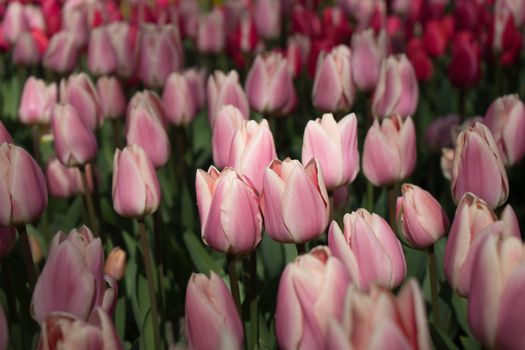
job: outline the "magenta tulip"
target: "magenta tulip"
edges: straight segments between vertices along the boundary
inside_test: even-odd
[[[212,53],[216,54],[221,52],[224,48],[226,39],[225,28],[225,21],[223,12],[218,7],[206,14],[203,14],[199,19],[198,23],[197,36],[196,40],[197,42],[197,48],[200,53],[210,54]]]
[[[17,238],[16,230],[12,227],[0,227],[0,259],[5,258],[15,245]],[[2,349],[1,343],[0,345],[0,349]],[[0,333],[0,340],[1,338],[1,330]]]
[[[184,75],[173,71],[168,77],[164,85],[162,97],[162,101],[166,117],[167,120],[174,125],[178,126],[183,125],[187,125],[194,119],[197,110],[190,85]]]
[[[9,143],[2,143],[0,146],[0,174],[2,174],[2,181],[0,181],[0,226],[6,227],[23,225],[34,222],[44,211],[47,206],[48,201],[48,197],[45,178],[39,166],[29,153],[22,148]]]
[[[382,60],[387,57],[388,47],[388,41],[386,32],[382,29],[376,37],[372,28],[353,34],[351,43],[352,53],[352,73],[353,79],[358,89],[362,91],[371,91],[376,87],[379,77]]]
[[[324,114],[321,119],[308,122],[304,132],[302,152],[302,163],[307,164],[312,158],[316,158],[320,165],[325,183],[328,190],[333,190],[338,187],[352,182],[359,171],[359,155],[357,145],[357,119],[353,113],[346,116],[337,123],[332,114]]]
[[[217,114],[223,106],[230,104],[238,108],[245,118],[248,119],[249,115],[249,107],[246,95],[239,82],[239,77],[237,71],[231,71],[226,74],[220,71],[217,71],[208,78],[207,87],[207,95],[208,117],[209,124],[213,127]]]
[[[227,105],[222,107],[218,113],[213,127],[212,140],[213,163],[219,168],[223,168],[229,166],[233,166],[230,162],[230,150],[232,146],[232,142],[235,135],[242,125],[245,118],[239,110],[239,109],[231,105]]]
[[[101,26],[96,28],[92,29],[89,42],[87,58],[87,65],[90,72],[98,76],[111,74],[116,70],[118,62],[111,41],[107,26]]]
[[[93,130],[100,126],[103,120],[103,113],[97,90],[90,78],[86,73],[80,73],[69,76],[67,79],[62,80],[60,84],[60,102],[72,105],[76,110],[79,116],[85,124],[88,127]]]
[[[57,101],[57,87],[55,83],[52,83],[48,85],[44,81],[31,76],[26,81],[23,89],[18,113],[20,122],[27,125],[40,124],[49,124],[51,117],[51,112]]]
[[[96,86],[103,115],[105,118],[114,119],[124,116],[126,109],[126,99],[122,87],[117,78],[113,77],[100,77],[97,81]]]
[[[53,35],[50,40],[43,58],[42,64],[46,68],[61,73],[69,72],[72,71],[77,62],[78,50],[76,45],[74,36],[69,32],[65,31],[62,31]]]
[[[317,237],[323,233],[328,224],[330,208],[327,192],[318,162],[313,158],[305,167],[297,160],[287,159],[281,161],[276,159],[265,169],[261,197],[261,207],[265,222],[266,231],[274,240],[284,243],[304,243]]]
[[[113,165],[112,195],[113,199],[113,207],[118,214],[125,217],[135,217],[140,218],[156,211],[160,203],[161,193],[158,178],[152,163],[143,149],[136,145],[126,146],[122,151],[117,149],[114,156]]]

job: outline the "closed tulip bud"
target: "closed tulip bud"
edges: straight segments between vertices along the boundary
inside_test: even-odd
[[[385,30],[380,31],[376,37],[372,28],[367,30],[356,33],[352,36],[352,74],[354,82],[359,90],[364,91],[370,91],[374,89],[377,84],[382,60],[387,57],[388,47],[388,40]]]
[[[337,123],[332,114],[324,114],[321,119],[317,119],[314,121],[309,121],[305,129],[303,138],[302,159],[302,164],[307,164],[312,158],[316,158],[321,168],[326,186],[328,190],[333,190],[338,187],[352,182],[359,171],[359,155],[357,145],[357,118],[353,113],[346,116]]]
[[[192,121],[196,114],[196,108],[190,87],[184,75],[174,72],[170,74],[165,83],[162,96],[162,101],[166,117],[169,122],[177,126],[189,124]]]
[[[260,112],[283,115],[289,105],[296,99],[292,76],[286,59],[279,53],[272,52],[267,54],[257,56],[247,76],[245,85],[246,91],[251,107]]]
[[[141,33],[139,66],[138,69],[138,74],[142,82],[148,87],[162,87],[166,79],[171,72],[179,70],[183,64],[182,46],[178,30],[174,25],[165,25],[159,26],[149,25],[144,27]]]
[[[98,306],[102,307],[105,311],[112,312],[117,297],[116,284],[112,278],[103,275],[104,259],[104,253],[100,238],[95,238],[87,226],[77,229],[73,229],[67,236],[60,232],[56,234],[51,243],[48,257],[34,289],[31,304],[32,317],[41,325],[53,312],[66,312],[74,315],[84,320],[90,320],[96,316]]]
[[[420,249],[426,248],[432,245],[447,233],[449,222],[446,214],[437,200],[428,192],[417,186],[410,184],[403,184],[401,190],[403,195],[397,198],[397,212],[396,216],[398,221],[401,221],[401,233],[406,240],[413,246]]]
[[[55,153],[60,162],[66,166],[75,166],[84,165],[94,159],[98,149],[96,138],[93,132],[82,120],[74,107],[68,104],[57,104],[54,108],[52,114],[52,119],[51,124],[53,132]]]
[[[127,102],[121,85],[116,77],[100,77],[97,81],[96,86],[103,115],[105,118],[114,119],[124,116]]]
[[[250,183],[242,178],[232,169],[228,168],[220,172],[212,166],[207,173],[199,169],[196,174],[196,183],[197,203],[200,217],[202,238],[205,243],[214,249],[228,254],[239,255],[247,254],[254,250],[262,239],[262,217],[259,206],[259,196]]]
[[[27,125],[40,124],[49,124],[52,110],[57,101],[57,87],[55,83],[48,84],[44,81],[31,76],[26,81],[23,89],[18,113],[20,122]]]
[[[60,82],[60,99],[62,103],[66,103],[72,105],[76,110],[79,116],[86,125],[88,127],[93,130],[100,126],[103,120],[103,113],[97,90],[93,83],[87,74],[83,73],[79,73],[68,77]]]
[[[451,286],[465,296],[468,287],[468,283],[464,283],[466,276],[470,276],[470,268],[464,269],[465,262],[467,258],[470,248],[475,239],[484,228],[495,222],[497,218],[486,202],[470,193],[466,193],[462,198],[458,205],[450,230],[446,247],[444,264],[445,274]]]
[[[14,143],[12,138],[10,134],[2,122],[1,120],[0,122],[0,144],[4,143]]]
[[[144,101],[140,101],[134,104],[130,101],[128,109],[126,124],[126,140],[128,145],[138,145],[145,151],[155,168],[161,167],[166,164],[169,158],[170,150],[170,144],[166,130],[161,119],[162,117],[159,113],[159,109],[154,104]]]
[[[351,61],[352,57],[351,51],[347,46],[339,45],[327,54],[323,52],[318,56],[312,93],[313,105],[320,110],[332,112],[350,109],[355,99],[355,88],[353,84]]]
[[[137,64],[138,40],[137,29],[129,23],[124,21],[114,22],[107,25],[107,32],[109,35],[117,61],[117,73],[119,76],[127,78],[133,75]]]
[[[74,4],[69,2],[70,6],[65,6],[62,10],[62,30],[66,31],[70,33],[74,39],[74,45],[80,49],[85,47],[88,41],[89,37],[90,27],[88,21],[87,14],[87,10],[86,6],[78,6],[72,5]]]
[[[104,267],[104,273],[109,275],[118,282],[118,281],[122,280],[125,274],[126,268],[127,256],[126,252],[119,247],[114,247],[111,251],[108,256],[107,260]]]
[[[412,115],[415,113],[417,107],[419,95],[419,91],[416,74],[412,65],[405,54],[393,55],[383,60],[380,71],[379,78],[372,100],[372,110],[374,115],[381,117],[387,117],[397,113],[404,117]]]
[[[244,335],[242,321],[237,309],[233,298],[225,283],[217,274],[212,271],[209,278],[203,274],[192,274],[187,286],[185,303],[186,325],[185,329],[187,338],[190,348],[194,349],[211,350],[217,349],[218,345],[223,343],[223,339],[226,335],[235,349],[241,349]]]
[[[473,262],[472,276],[468,304],[468,321],[473,334],[486,348],[509,349],[517,349],[525,346],[525,342],[521,326],[524,319],[524,309],[522,303],[518,302],[525,286],[525,248],[521,240],[514,236],[488,235],[480,245]]]
[[[334,256],[340,259],[347,268],[354,282],[363,290],[368,290],[373,283],[389,288],[395,288],[403,281],[406,275],[406,263],[401,244],[386,221],[377,214],[372,214],[364,209],[360,209],[344,216],[344,227],[343,232],[334,220],[330,227],[328,237],[328,244]]]
[[[5,13],[3,14],[2,27],[2,34],[5,40],[9,43],[14,44],[19,38],[22,33],[28,30],[28,25],[26,19],[24,15],[24,5],[20,2],[10,2],[5,10]]]
[[[271,161],[277,157],[273,136],[266,119],[262,119],[259,124],[255,120],[244,121],[232,137],[228,164],[236,169],[239,175],[247,177],[253,185],[256,190],[260,193],[262,189],[262,183],[265,168],[269,165]]]
[[[159,181],[152,163],[143,149],[136,145],[126,146],[122,151],[117,149],[114,156],[112,188],[113,206],[116,212],[120,215],[126,217],[142,217],[150,214],[156,211],[159,205],[161,196]]]
[[[17,237],[15,228],[11,227],[0,227],[0,259],[1,259],[5,258],[12,249],[14,247]],[[0,349],[3,349],[6,347],[2,348],[0,345]],[[1,337],[0,335],[0,339],[2,339]]]
[[[64,73],[72,71],[77,61],[78,49],[76,45],[74,36],[70,32],[62,31],[53,35],[50,40],[43,58],[42,64],[46,68],[60,73]]]
[[[80,171],[77,167],[68,167],[63,165],[58,159],[54,158],[47,164],[45,176],[46,176],[48,190],[50,195],[59,198],[69,198],[79,193],[83,193],[83,186]]]
[[[395,115],[391,118],[383,119],[381,123],[376,119],[365,137],[363,152],[363,171],[367,179],[375,185],[378,186],[390,185],[396,182],[404,179],[411,175],[415,167],[416,159],[416,136],[415,127],[410,117],[403,121],[399,115]]]
[[[484,119],[484,123],[490,130],[498,147],[500,154],[503,158],[504,163],[509,166],[515,164],[521,160],[525,154],[525,141],[522,137],[525,132],[525,106],[517,94],[500,97],[495,100],[490,106],[487,111]]]
[[[236,133],[241,127],[245,118],[239,110],[239,109],[231,105],[227,105],[222,107],[218,113],[213,127],[212,140],[213,163],[219,168],[223,168],[229,166],[234,166],[229,162],[230,158],[230,150],[232,145],[232,141]]]
[[[221,52],[224,48],[226,39],[225,28],[225,22],[223,13],[219,8],[215,8],[210,12],[201,16],[198,22],[197,39],[196,37],[197,44],[197,48],[200,53],[216,54]]]
[[[119,350],[124,349],[112,322],[111,318],[106,311],[99,307],[94,310],[94,320],[88,323],[84,320],[68,313],[57,312],[49,315],[43,322],[37,349],[42,350],[76,349],[88,346],[92,346],[98,349],[105,350]]]
[[[224,105],[232,105],[237,107],[244,117],[248,120],[249,114],[249,107],[246,95],[239,82],[239,77],[237,71],[231,71],[226,74],[220,71],[217,71],[208,78],[207,87],[207,94],[208,118],[209,124],[213,127],[217,114]]]
[[[481,74],[480,50],[478,44],[469,32],[458,32],[452,43],[452,56],[447,71],[449,79],[453,85],[459,88],[466,88],[474,86],[479,81]],[[464,3],[468,1],[461,1]]]
[[[503,204],[507,199],[509,192],[509,185],[507,175],[497,146],[489,129],[481,123],[477,122],[471,127],[461,132],[458,138],[455,150],[451,175],[451,188],[453,199],[457,202],[467,192],[471,192],[485,200],[491,208],[496,208]]]
[[[87,56],[87,64],[89,71],[95,75],[107,75],[111,74],[116,70],[118,62],[110,38],[107,26],[102,26],[95,28],[91,31]]]
[[[337,258],[332,255],[327,247],[321,246],[313,249],[310,253],[301,255],[286,266],[280,278],[275,317],[275,324],[276,336],[279,347],[286,350],[291,349],[322,349],[324,340],[328,329],[328,323],[330,319],[340,320],[343,316],[343,306],[344,296],[351,279],[345,268]]]
[[[31,32],[25,32],[21,34],[14,47],[12,55],[12,59],[15,64],[33,66],[40,62],[41,56],[40,49],[38,43]]]
[[[0,307],[0,349],[4,350],[7,349],[7,346],[9,342],[9,335],[8,324],[3,310],[1,306]]]
[[[423,45],[427,53],[432,56],[437,57],[443,55],[446,49],[448,41],[448,36],[445,29],[444,29],[442,21],[438,20],[430,20],[425,23],[425,28],[422,40],[423,40]]]
[[[318,163],[315,159],[310,160],[304,167],[299,161],[287,158],[282,162],[276,159],[265,169],[261,197],[261,208],[264,216],[266,232],[275,240],[284,243],[304,243],[317,237],[323,233],[328,224],[330,208],[327,191],[324,182],[322,173]]]
[[[22,148],[9,143],[2,143],[0,146],[0,172],[2,175],[2,181],[0,181],[0,226],[6,227],[23,225],[34,222],[44,211],[47,206],[48,200],[45,178],[39,166],[29,153]]]
[[[252,12],[253,19],[259,36],[265,39],[274,39],[278,38],[281,32],[281,2],[277,0],[256,0]]]
[[[204,68],[199,69],[195,68],[192,68],[187,70],[183,73],[191,93],[196,112],[201,110],[204,106],[206,102],[206,85],[207,73]]]

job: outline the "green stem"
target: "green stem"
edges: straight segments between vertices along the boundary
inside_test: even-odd
[[[367,180],[367,186],[366,190],[367,200],[367,209],[369,212],[373,212],[374,210],[375,205],[374,204],[374,186],[371,182]]]
[[[83,187],[83,192],[85,200],[86,207],[88,214],[88,218],[91,229],[95,236],[99,237],[99,232],[97,220],[96,218],[94,205],[90,190],[88,184],[87,174],[85,166],[80,166],[80,169]]]
[[[161,323],[163,323],[165,319],[165,294],[163,286],[164,276],[164,231],[162,223],[163,222],[160,208],[153,213],[154,223],[154,230],[155,252],[155,259],[157,267],[158,274],[157,275],[158,285],[160,296],[160,311]]]
[[[25,225],[22,225],[17,228],[22,246],[22,250],[23,258],[25,264],[30,290],[33,291],[36,284],[37,279],[38,275],[35,264],[33,258],[29,241]]]
[[[237,261],[236,257],[231,255],[227,255],[227,259],[228,271],[230,282],[231,291],[240,316],[241,314],[241,310],[240,295],[238,279],[236,267],[236,261]]]
[[[111,123],[113,131],[114,144],[116,148],[120,148],[122,147],[122,143],[121,122],[119,119],[115,118],[111,119]]]
[[[159,323],[158,310],[155,291],[154,278],[149,243],[144,222],[143,219],[139,219],[138,222],[139,226],[140,240],[141,241],[143,257],[147,280],[148,290],[152,314],[152,324],[153,328],[155,349],[161,349],[161,343]]]
[[[298,255],[302,255],[305,254],[306,250],[306,248],[305,243],[296,243],[297,253]]]
[[[258,342],[258,325],[257,290],[257,261],[256,250],[249,256],[250,278],[249,294],[250,306],[250,339],[248,349],[256,349]]]
[[[432,244],[427,251],[428,255],[429,271],[429,275],[431,290],[431,294],[433,317],[436,327],[440,328],[441,326],[439,306],[438,281],[436,262],[434,248]]]
[[[391,228],[395,231],[393,232],[397,232],[396,211],[396,206],[397,196],[396,185],[393,185],[387,188],[388,201],[389,221]]]

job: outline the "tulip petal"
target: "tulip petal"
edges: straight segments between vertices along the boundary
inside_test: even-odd
[[[516,349],[525,347],[525,334],[522,328],[525,312],[525,301],[523,297],[523,291],[525,287],[525,264],[521,263],[519,267],[515,268],[512,274],[509,278],[501,299],[501,304],[499,310],[496,338],[496,346],[500,349]]]
[[[327,111],[334,111],[337,109],[337,105],[343,92],[343,88],[340,81],[340,76],[335,65],[334,60],[331,55],[326,55],[324,59],[320,56],[319,60],[323,60],[317,70],[314,83],[312,94],[313,103],[315,107]]]

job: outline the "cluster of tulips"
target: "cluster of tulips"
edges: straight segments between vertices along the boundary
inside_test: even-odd
[[[525,151],[525,105],[520,95],[525,85],[520,69],[525,17],[524,0],[293,0],[153,1],[43,0],[3,2],[0,12],[0,349],[259,349],[397,349],[466,348],[517,349],[525,347],[525,249],[519,223],[525,212],[521,181]]]

